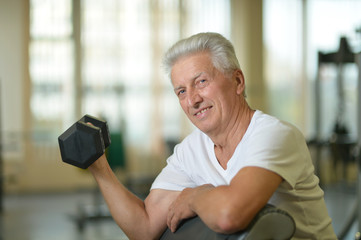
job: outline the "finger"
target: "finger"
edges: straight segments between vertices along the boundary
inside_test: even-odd
[[[175,233],[174,232],[176,231],[177,225],[175,218],[173,217],[171,221],[171,227],[170,225],[171,232]]]
[[[170,207],[168,212],[167,219],[167,225],[170,230],[171,227],[171,223],[174,213],[172,209]]]
[[[174,233],[177,229],[180,222],[180,218],[176,215],[174,214],[171,219],[170,226],[171,231]]]
[[[170,230],[171,227],[171,217],[170,213],[168,213],[167,220],[167,225]]]

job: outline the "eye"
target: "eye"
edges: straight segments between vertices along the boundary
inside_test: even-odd
[[[184,94],[186,92],[184,91],[186,90],[182,89],[178,91],[177,94],[179,96]]]
[[[207,81],[206,79],[202,79],[197,82],[198,87],[202,87],[206,86],[208,82]]]

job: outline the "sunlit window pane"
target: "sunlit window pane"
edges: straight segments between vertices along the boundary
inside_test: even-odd
[[[49,41],[34,41],[30,46],[30,54],[32,57],[30,63],[30,73],[33,77],[32,79],[35,84],[55,84],[59,85],[64,84],[71,84],[71,76],[73,72],[73,62],[69,59],[72,54],[72,45],[70,41],[59,41],[55,42]]]
[[[149,10],[149,5],[139,1],[109,1],[105,2],[93,1],[83,1],[82,12],[82,48],[83,54],[82,71],[84,91],[82,104],[83,112],[101,116],[109,122],[111,131],[118,131],[124,128],[123,123],[127,128],[127,141],[132,142],[146,143],[148,140],[143,136],[150,136],[150,128],[140,127],[150,125],[150,109],[148,105],[151,101],[150,95],[151,75],[151,45]]]
[[[280,118],[291,122],[299,126],[303,123],[301,94],[302,88],[302,5],[302,1],[274,0],[264,1],[264,21],[265,69],[265,79],[267,83],[269,98],[269,104],[270,112]]]
[[[30,0],[30,32],[29,55],[29,67],[30,77],[32,84],[30,105],[33,116],[35,129],[49,129],[57,131],[62,125],[67,116],[71,115],[74,104],[73,99],[74,92],[73,87],[74,82],[73,79],[74,66],[73,55],[74,50],[73,45],[72,36],[71,0],[65,0],[61,1],[51,0],[47,1],[41,0]]]
[[[72,32],[71,11],[71,0],[31,0],[30,12],[31,16],[30,32],[32,37],[44,37],[48,38],[52,37],[57,38],[62,38],[66,36],[70,36]]]
[[[187,21],[186,30],[186,34],[189,35],[194,34],[200,32],[217,32],[223,35],[227,38],[230,38],[230,1],[228,0],[218,1],[220,0],[200,0],[196,1],[192,0],[185,0],[185,5],[187,9],[187,16],[186,23]]]

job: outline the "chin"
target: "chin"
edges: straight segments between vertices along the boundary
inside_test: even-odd
[[[193,122],[192,120],[193,125],[196,127],[201,131],[206,134],[212,131],[212,129],[213,129],[215,128],[211,126],[213,125],[209,123],[209,120],[205,121],[200,120],[196,119],[195,118]]]
[[[195,125],[199,130],[206,134],[210,132],[211,132],[211,128],[208,126],[199,125]]]

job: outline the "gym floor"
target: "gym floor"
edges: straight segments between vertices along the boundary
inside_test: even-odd
[[[105,240],[119,240],[128,239],[111,218],[107,218],[100,220],[86,222],[83,231],[79,231],[75,218],[81,209],[87,209],[93,211],[94,202],[96,198],[94,192],[84,192],[79,192],[52,194],[16,195],[6,196],[4,200],[5,211],[0,216],[0,240]],[[355,186],[351,184],[338,184],[323,187],[325,191],[325,198],[330,214],[333,219],[333,224],[337,234],[342,228],[345,222],[352,209],[355,200]],[[357,228],[355,223],[352,228],[346,239],[354,239],[353,237]]]

